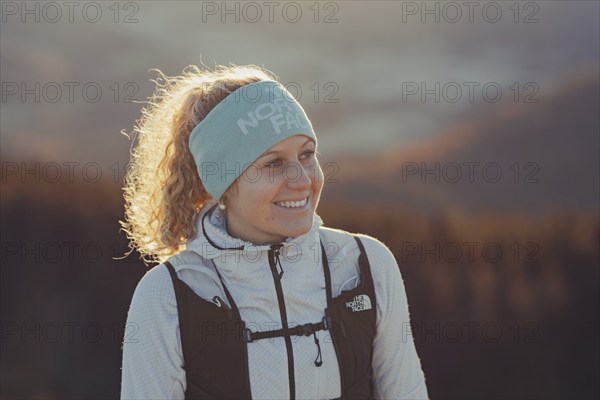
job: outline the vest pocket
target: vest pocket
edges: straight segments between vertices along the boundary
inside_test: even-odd
[[[333,323],[332,335],[342,355],[340,368],[344,376],[346,391],[343,398],[368,398],[371,393],[371,386],[373,343],[373,339],[375,335],[375,305],[369,295],[365,284],[361,282],[358,287],[343,293],[331,301],[331,312]]]
[[[188,386],[186,393],[186,398],[248,398],[249,388],[247,380],[247,367],[246,344],[243,340],[242,333],[245,326],[244,322],[240,320],[229,320],[225,309],[202,299],[202,305],[190,308],[190,314],[187,319],[189,326],[185,329],[183,345],[185,349],[186,375]]]

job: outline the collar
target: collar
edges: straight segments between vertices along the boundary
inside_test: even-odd
[[[225,216],[223,212],[217,208],[218,202],[212,198],[202,209],[196,218],[196,233],[195,237],[189,240],[186,245],[186,250],[193,251],[199,254],[204,258],[209,260],[222,256],[226,253],[236,253],[243,252],[243,255],[249,259],[254,259],[260,256],[264,256],[266,261],[267,252],[271,249],[273,245],[259,245],[230,236],[226,230],[225,225]],[[317,213],[313,213],[313,225],[309,231],[297,237],[289,237],[284,241],[280,243],[282,247],[280,251],[288,256],[293,256],[304,247],[314,243],[319,243],[319,228],[323,225],[323,221]],[[305,251],[312,251],[308,247]]]

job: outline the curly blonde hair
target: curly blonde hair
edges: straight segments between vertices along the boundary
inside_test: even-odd
[[[131,158],[125,178],[124,194],[125,206],[125,221],[119,221],[129,240],[130,254],[134,249],[139,252],[144,263],[161,262],[183,250],[183,245],[195,235],[195,220],[201,209],[212,197],[204,188],[188,145],[189,136],[194,127],[203,120],[212,109],[229,94],[247,84],[266,80],[279,81],[272,72],[255,65],[235,66],[218,66],[213,70],[202,70],[193,65],[188,65],[180,76],[168,77],[156,68],[159,77],[153,81],[156,85],[155,92],[142,110],[142,117],[137,121],[131,136],[137,143],[131,154]]]

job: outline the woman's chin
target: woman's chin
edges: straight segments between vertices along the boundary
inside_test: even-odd
[[[312,218],[311,220],[311,224],[307,223],[301,224],[299,223],[294,226],[286,226],[283,230],[282,228],[281,234],[287,238],[288,237],[295,237],[300,236],[310,231],[310,230],[312,226]]]

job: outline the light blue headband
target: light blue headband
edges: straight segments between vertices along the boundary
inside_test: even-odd
[[[231,184],[263,153],[275,144],[293,135],[301,134],[310,137],[317,143],[317,139],[311,124],[302,107],[282,85],[273,81],[262,81],[243,86],[227,96],[210,111],[207,115],[190,133],[189,147],[195,161],[200,178],[207,192],[218,200]]]

